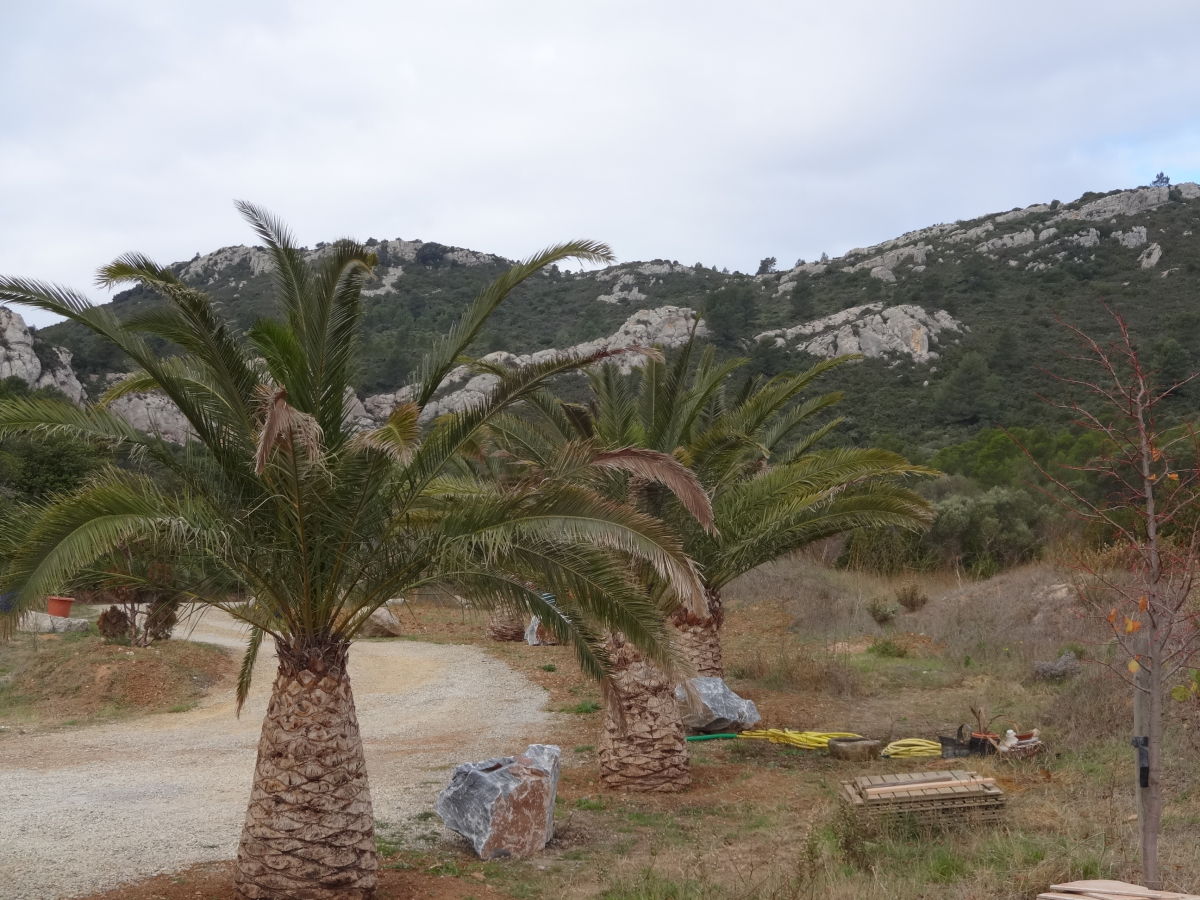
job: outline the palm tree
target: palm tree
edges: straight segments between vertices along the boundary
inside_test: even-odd
[[[638,572],[645,567],[682,599],[702,603],[702,587],[675,534],[651,516],[605,497],[588,477],[498,481],[460,461],[486,425],[554,376],[606,358],[561,356],[501,373],[489,398],[422,427],[422,411],[509,291],[541,269],[562,260],[609,261],[606,245],[579,240],[554,246],[510,268],[480,294],[459,322],[426,356],[414,389],[379,428],[355,432],[350,415],[363,282],[375,260],[367,247],[343,239],[309,263],[280,222],[258,207],[241,202],[238,207],[272,254],[281,319],[258,321],[244,337],[233,333],[213,302],[140,254],[125,255],[100,271],[101,284],[139,283],[164,295],[166,305],[122,321],[73,290],[20,278],[0,278],[0,299],[35,306],[77,322],[113,343],[139,368],[96,405],[82,408],[35,398],[0,403],[0,434],[59,434],[126,449],[142,468],[105,468],[82,486],[39,509],[12,554],[0,588],[17,592],[7,607],[10,618],[120,546],[143,546],[163,553],[188,552],[254,597],[247,603],[202,583],[185,586],[188,600],[225,611],[251,627],[238,685],[239,708],[262,640],[274,640],[279,665],[263,727],[237,865],[238,886],[244,897],[367,897],[375,889],[377,864],[371,800],[347,667],[349,645],[372,612],[396,595],[439,585],[481,602],[498,602],[536,614],[575,652],[585,673],[601,678],[612,666],[602,635],[618,629],[648,658],[669,666],[669,640],[657,606],[645,595]],[[104,406],[127,391],[164,393],[187,420],[196,438],[183,451],[131,427]],[[164,358],[146,338],[166,339],[179,352]],[[557,595],[554,607],[542,600],[541,589]]]
[[[694,338],[669,365],[661,356],[650,358],[638,376],[623,377],[611,363],[590,374],[591,398],[586,405],[564,405],[541,393],[530,399],[533,415],[502,417],[493,427],[506,443],[534,456],[559,442],[586,438],[603,446],[639,447],[672,456],[692,471],[711,496],[715,528],[706,528],[681,507],[675,496],[653,481],[631,476],[616,486],[616,494],[675,527],[701,572],[707,598],[701,611],[676,604],[670,614],[680,651],[696,674],[723,677],[720,629],[724,619],[721,592],[736,577],[813,542],[860,528],[891,526],[918,527],[929,519],[929,505],[900,482],[930,472],[888,451],[865,448],[816,449],[842,420],[837,418],[814,427],[814,418],[843,399],[838,391],[805,398],[814,381],[851,357],[823,361],[800,373],[746,381],[734,391],[731,378],[747,360],[718,361],[711,346],[696,357]],[[611,786],[640,790],[679,790],[687,785],[687,760],[682,727],[674,703],[675,680],[619,637],[609,645],[615,667],[614,690],[620,705],[610,704],[600,748],[602,779]]]

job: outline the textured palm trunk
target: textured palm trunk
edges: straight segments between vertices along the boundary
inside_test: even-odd
[[[724,677],[720,630],[724,621],[723,607],[719,591],[714,589],[707,589],[708,615],[699,617],[681,607],[673,613],[670,620],[677,633],[676,642],[685,659],[690,663],[698,676]]]
[[[511,610],[501,608],[494,611],[489,618],[488,629],[488,634],[491,639],[497,641],[523,641],[525,634],[525,623],[521,613]]]
[[[690,771],[684,729],[674,695],[674,682],[619,635],[613,635],[609,648],[612,664],[613,695],[606,709],[604,727],[598,747],[602,782],[609,788],[637,791],[677,792],[686,789],[690,782]]]
[[[252,792],[237,858],[237,887],[245,898],[347,898],[351,900],[373,896],[378,862],[374,839],[374,822],[363,750],[347,668],[347,645],[294,652],[279,646],[279,667],[262,730]]]

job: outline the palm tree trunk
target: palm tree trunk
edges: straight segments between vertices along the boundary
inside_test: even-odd
[[[488,625],[488,634],[491,639],[497,641],[523,641],[525,636],[525,625],[523,616],[520,612],[505,608],[498,608],[490,615]]]
[[[279,645],[279,669],[262,729],[252,792],[238,853],[236,883],[243,898],[368,898],[374,893],[378,861],[374,838],[374,823],[364,756],[347,667],[347,643],[296,651]]]
[[[675,683],[619,635],[613,635],[609,643],[612,670],[613,694],[606,708],[604,728],[598,747],[602,782],[609,788],[637,791],[683,791],[690,783],[690,771],[684,729],[674,695]]]
[[[720,630],[724,621],[723,607],[719,590],[709,588],[707,592],[708,602],[708,616],[697,616],[680,607],[672,615],[670,621],[676,630],[676,641],[684,657],[692,666],[698,676],[724,677],[723,660],[720,636]]]

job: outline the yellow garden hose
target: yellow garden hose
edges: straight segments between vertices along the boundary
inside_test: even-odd
[[[763,729],[752,731],[745,731],[738,734],[738,738],[745,739],[763,739],[771,742],[791,745],[802,749],[815,750],[827,749],[830,739],[849,738],[860,738],[860,735],[850,733],[830,732],[796,731],[788,729]]]
[[[934,741],[917,738],[909,738],[891,742],[883,750],[881,755],[886,758],[903,758],[940,757],[942,753],[941,743]]]

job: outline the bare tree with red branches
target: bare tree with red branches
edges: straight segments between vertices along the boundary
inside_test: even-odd
[[[1103,489],[1099,500],[1032,460],[1043,476],[1057,488],[1058,498],[1078,516],[1107,535],[1111,546],[1104,566],[1081,560],[1080,568],[1099,591],[1080,591],[1106,622],[1120,655],[1120,663],[1109,666],[1133,688],[1138,810],[1144,882],[1151,888],[1162,886],[1157,850],[1163,807],[1162,780],[1166,701],[1174,681],[1193,665],[1200,640],[1200,614],[1193,593],[1200,564],[1200,440],[1193,425],[1164,428],[1158,422],[1159,407],[1179,388],[1200,376],[1200,371],[1166,387],[1155,385],[1155,374],[1144,367],[1125,319],[1110,309],[1118,331],[1118,339],[1106,345],[1067,323],[1082,351],[1068,358],[1089,375],[1054,375],[1072,398],[1046,401],[1070,413],[1076,425],[1103,435],[1109,450],[1086,465],[1072,468],[1090,475]]]

